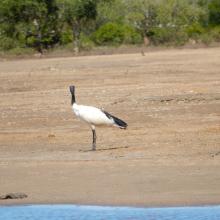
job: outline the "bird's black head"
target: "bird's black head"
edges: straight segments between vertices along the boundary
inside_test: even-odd
[[[70,86],[69,87],[70,91],[72,95],[75,94],[75,87],[76,86],[72,85]]]
[[[72,106],[75,102],[75,86],[72,85],[70,86],[69,87],[72,97],[71,102]]]

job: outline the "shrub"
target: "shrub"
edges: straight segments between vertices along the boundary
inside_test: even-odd
[[[123,28],[124,36],[123,43],[128,44],[138,44],[142,43],[142,38],[140,34],[140,32],[139,34],[136,30],[135,32],[135,29],[129,26],[126,26],[126,24]]]
[[[208,45],[213,42],[215,41],[218,42],[220,41],[220,26],[215,26],[217,27],[212,28],[214,27],[208,29],[208,28],[203,32],[205,33],[201,34],[200,38],[201,42],[202,42]]]
[[[209,3],[208,7],[209,9],[209,20],[210,24],[215,25],[220,25],[220,1],[218,0],[211,0]]]
[[[15,48],[17,46],[18,42],[11,38],[7,37],[1,37],[0,40],[0,49],[5,51],[8,50]]]
[[[152,33],[150,37],[151,41],[156,45],[163,44],[169,44],[180,45],[184,44],[187,40],[188,39],[187,35],[184,31],[183,29],[176,30],[174,27],[154,27],[156,28],[152,28]]]
[[[62,45],[65,45],[71,43],[73,40],[73,35],[71,30],[67,29],[68,30],[64,30],[61,34],[61,36],[60,40]]]
[[[81,34],[80,39],[80,48],[84,50],[90,50],[94,47],[94,43],[89,37],[84,34]]]
[[[211,29],[211,36],[212,36],[214,40],[219,42],[220,40],[220,26],[217,26]]]
[[[212,41],[213,43],[213,37],[207,32],[206,32],[200,36],[199,41],[207,45],[209,45]]]
[[[100,27],[94,34],[94,39],[96,43],[100,45],[105,44],[112,44],[110,43],[117,44],[121,44],[123,41],[123,32],[122,28],[120,28],[118,24],[111,23],[107,23]]]
[[[195,23],[191,25],[186,28],[186,32],[189,38],[191,38],[197,40],[199,39],[201,35],[205,33],[205,31],[204,27],[200,26],[202,25],[198,23]]]
[[[117,45],[124,43],[129,44],[140,43],[141,41],[141,37],[139,33],[134,30],[135,29],[127,25],[125,25],[114,23],[107,23],[102,26],[93,34],[93,38],[95,42],[99,45],[106,45],[110,44]]]
[[[16,47],[12,49],[7,51],[8,54],[11,55],[15,56],[26,55],[33,55],[36,51],[32,48],[28,48]]]

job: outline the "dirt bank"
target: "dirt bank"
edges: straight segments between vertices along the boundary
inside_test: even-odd
[[[138,54],[81,57],[7,61],[0,62],[0,113],[1,118],[0,129],[0,194],[5,194],[11,192],[22,192],[28,194],[28,198],[21,200],[1,200],[0,204],[31,203],[68,203],[118,205],[141,205],[146,206],[208,204],[220,203],[220,52],[220,48],[171,50]],[[97,145],[98,151],[94,152],[90,151],[92,134],[88,126],[76,119],[71,110],[68,86],[74,83],[78,103],[101,107],[126,121],[129,125],[126,131],[115,128],[103,128],[97,129],[98,141]]]

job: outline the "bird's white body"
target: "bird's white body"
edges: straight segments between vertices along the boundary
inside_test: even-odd
[[[126,129],[127,125],[127,123],[116,117],[105,111],[95,107],[91,106],[79,105],[76,103],[75,96],[75,86],[70,86],[70,92],[72,96],[71,102],[73,111],[77,117],[89,124],[91,126],[93,137],[92,150],[96,150],[96,135],[95,126],[107,125],[112,125],[117,126],[117,127],[122,129]]]
[[[115,124],[113,119],[112,118],[108,118],[104,112],[100,109],[92,106],[79,105],[75,103],[72,106],[72,108],[76,116],[80,118],[82,120],[86,122],[93,127],[95,126],[108,125],[113,125]]]

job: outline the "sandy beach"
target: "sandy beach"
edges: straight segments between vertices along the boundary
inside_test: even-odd
[[[9,204],[66,203],[100,205],[153,206],[169,206],[215,204],[220,204],[220,48],[202,48],[200,49],[172,49],[160,51],[148,52],[144,56],[140,53],[132,54],[41,59],[7,60],[0,60],[0,195],[15,192],[27,193],[28,198],[17,200],[0,200],[0,205]],[[76,98],[78,103],[100,107],[122,119],[128,123],[128,130],[122,130],[114,127],[102,128],[97,128],[97,152],[91,151],[92,132],[88,126],[76,118],[72,111],[70,103],[71,97],[68,88],[72,84],[76,86]]]

